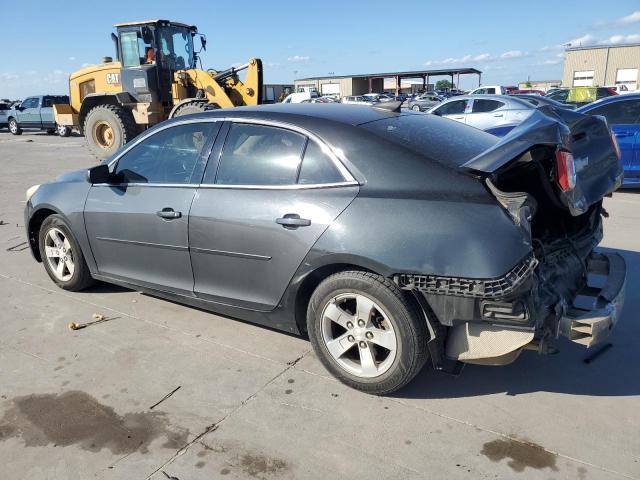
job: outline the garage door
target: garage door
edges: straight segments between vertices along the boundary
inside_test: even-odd
[[[337,83],[327,83],[321,85],[321,91],[322,95],[339,95],[340,93],[340,85]]]
[[[637,89],[638,73],[638,68],[630,68],[628,69],[618,69],[616,75],[616,85],[626,85],[628,90],[632,91]]]
[[[594,71],[575,71],[573,78],[573,87],[586,86],[593,86]]]

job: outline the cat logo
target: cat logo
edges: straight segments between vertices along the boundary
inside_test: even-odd
[[[107,73],[106,76],[106,83],[109,84],[120,84],[120,74],[118,73]]]

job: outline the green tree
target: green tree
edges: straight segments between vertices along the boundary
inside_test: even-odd
[[[532,87],[532,85],[530,81],[527,81],[525,85],[527,87],[525,88],[531,89]]]
[[[438,80],[435,85],[435,89],[438,90],[452,89],[453,85],[450,81],[446,80]]]

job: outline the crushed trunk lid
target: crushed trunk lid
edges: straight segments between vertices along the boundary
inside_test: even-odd
[[[539,146],[551,146],[563,153],[569,152],[573,155],[574,178],[570,188],[565,190],[556,181],[555,190],[557,195],[574,217],[586,212],[590,206],[598,202],[605,196],[613,192],[622,184],[623,170],[613,138],[605,120],[601,117],[586,115],[567,110],[551,107],[541,107],[496,144],[462,165],[462,168],[481,176],[487,176],[533,148]]]

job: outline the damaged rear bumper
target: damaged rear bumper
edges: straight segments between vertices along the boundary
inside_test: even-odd
[[[559,334],[567,337],[572,341],[589,347],[602,341],[608,336],[620,317],[624,302],[626,279],[626,265],[624,260],[619,254],[605,253],[592,253],[587,260],[586,265],[587,272],[586,279],[586,284],[576,295],[571,305],[565,309],[557,324]]]

